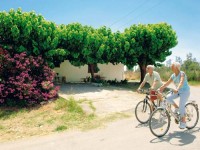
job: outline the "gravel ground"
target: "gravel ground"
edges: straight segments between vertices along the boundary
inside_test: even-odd
[[[95,114],[100,115],[104,115],[112,113],[119,112],[133,111],[133,109],[138,102],[138,101],[143,99],[146,96],[143,94],[139,94],[130,89],[120,87],[112,86],[98,86],[97,84],[83,83],[84,84],[78,83],[80,84],[66,84],[62,85],[59,94],[62,97],[67,98],[72,97],[77,100],[84,99],[90,100],[96,109]],[[90,113],[92,111],[86,103],[82,104],[84,110]]]

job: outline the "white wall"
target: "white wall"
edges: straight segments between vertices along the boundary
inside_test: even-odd
[[[88,73],[88,65],[85,65],[80,67],[76,67],[70,64],[71,63],[67,60],[65,60],[60,66],[59,68],[55,68],[54,71],[57,73],[59,73],[59,76],[65,76],[67,82],[79,82],[83,80],[80,78],[84,78],[91,75],[92,74]],[[113,80],[117,79],[119,81],[124,80],[124,66],[123,64],[113,65],[110,63],[108,64],[98,64],[98,68],[101,70],[95,74],[99,74],[101,76],[105,77],[105,80]]]
[[[124,65],[122,64],[114,65],[110,63],[108,64],[98,64],[98,68],[101,70],[97,73],[101,76],[105,77],[105,80],[113,80],[117,79],[119,81],[124,80]]]

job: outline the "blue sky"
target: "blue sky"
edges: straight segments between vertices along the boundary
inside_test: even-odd
[[[196,59],[200,62],[200,54],[199,56],[200,48],[200,0],[0,0],[0,11],[8,11],[12,8],[16,9],[21,7],[23,11],[34,11],[38,14],[43,15],[45,19],[55,22],[57,24],[67,24],[75,22],[78,22],[84,25],[90,25],[96,28],[103,26],[109,27],[114,31],[118,30],[122,31],[126,28],[131,26],[132,24],[136,24],[140,23],[144,24],[153,23],[166,22],[171,25],[176,32],[178,37],[178,45],[172,49],[172,55],[166,59],[172,58],[170,59],[175,60],[175,56],[178,56],[185,60],[188,53],[191,52]]]

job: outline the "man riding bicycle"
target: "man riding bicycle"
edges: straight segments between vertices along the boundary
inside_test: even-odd
[[[158,99],[162,100],[162,94],[158,91],[155,90],[159,89],[163,84],[163,83],[158,72],[154,71],[154,66],[152,65],[148,65],[146,68],[147,73],[144,78],[143,82],[142,82],[137,90],[139,93],[142,87],[143,89],[143,85],[144,86],[146,82],[150,84],[150,100],[152,100],[152,101],[158,98]],[[156,95],[158,96],[155,96]]]

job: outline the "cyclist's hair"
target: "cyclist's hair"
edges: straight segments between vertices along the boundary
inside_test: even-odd
[[[154,66],[152,65],[147,65],[147,68],[152,68],[154,71]]]
[[[181,67],[181,64],[178,62],[173,62],[172,65],[174,65],[179,71]]]

